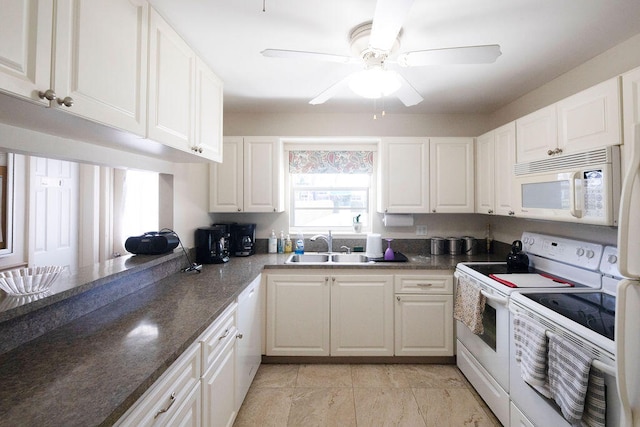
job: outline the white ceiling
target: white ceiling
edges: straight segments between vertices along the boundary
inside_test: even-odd
[[[397,69],[426,100],[415,106],[407,108],[392,96],[384,100],[384,107],[388,112],[417,113],[489,113],[579,65],[640,32],[640,0],[415,0],[402,31],[400,52],[470,45],[501,44],[502,54],[494,64],[431,66]],[[264,57],[259,53],[266,48],[309,51],[351,56],[348,36],[353,27],[374,18],[375,0],[265,0],[266,12],[262,12],[264,0],[149,0],[224,81],[225,112],[372,112],[373,101],[360,98],[347,89],[322,105],[309,105],[308,101],[350,73],[360,69],[359,65]]]

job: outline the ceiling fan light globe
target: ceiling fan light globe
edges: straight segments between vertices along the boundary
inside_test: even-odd
[[[388,96],[394,93],[400,88],[401,84],[400,79],[395,71],[390,71],[379,68],[371,68],[353,74],[348,83],[350,89],[356,94],[365,98],[374,99],[380,98],[384,96]]]

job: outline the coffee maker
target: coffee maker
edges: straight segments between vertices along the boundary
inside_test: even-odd
[[[196,262],[202,264],[217,264],[229,262],[229,243],[230,235],[226,227],[215,225],[210,227],[203,227],[196,229],[195,234]]]
[[[249,256],[255,253],[255,234],[256,224],[246,223],[248,224],[231,224],[230,228],[231,238],[231,254],[235,256]]]

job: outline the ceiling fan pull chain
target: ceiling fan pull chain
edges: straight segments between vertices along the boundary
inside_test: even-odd
[[[261,11],[266,12],[266,0],[263,0],[263,10]]]

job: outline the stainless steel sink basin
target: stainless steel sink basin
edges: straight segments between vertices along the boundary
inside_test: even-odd
[[[356,254],[336,253],[332,254],[322,253],[306,253],[304,254],[292,254],[285,262],[285,264],[323,265],[340,264],[373,264],[374,262],[370,261],[368,257],[362,254]]]

